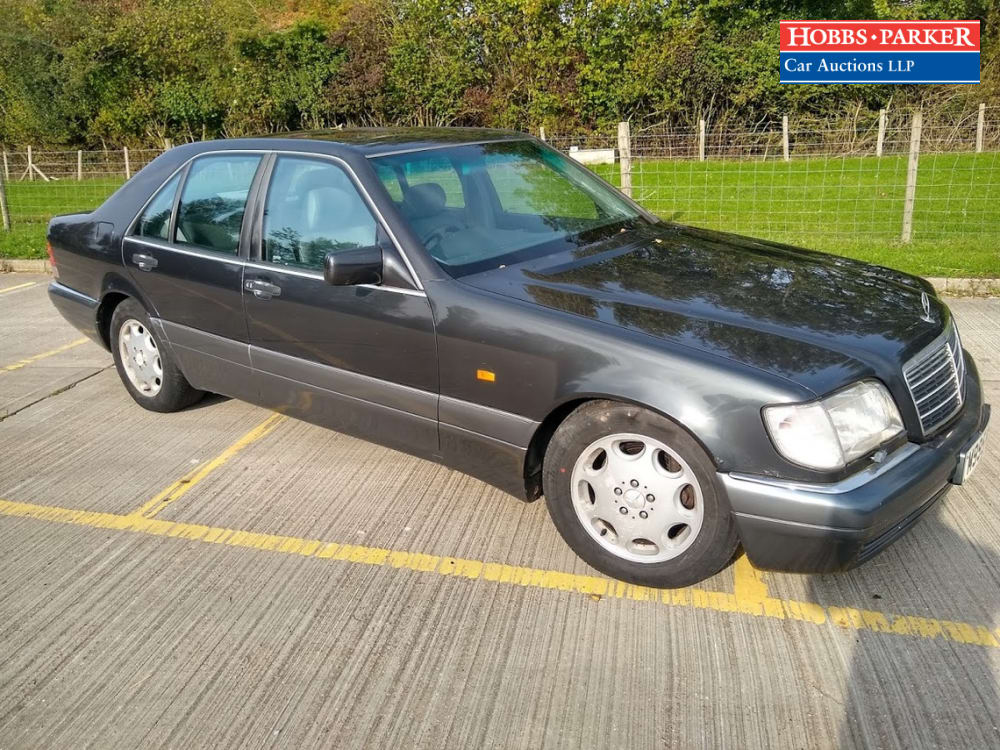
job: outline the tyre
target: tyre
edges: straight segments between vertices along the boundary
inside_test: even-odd
[[[142,407],[156,412],[174,412],[191,405],[199,400],[205,393],[191,387],[152,328],[146,311],[134,298],[124,299],[116,308],[112,316],[110,330],[110,343],[116,368],[123,383],[134,400]]]
[[[596,569],[623,581],[659,588],[684,587],[714,575],[731,561],[739,541],[728,503],[716,486],[715,467],[707,453],[691,435],[672,421],[641,407],[608,401],[592,401],[576,409],[555,431],[543,460],[543,485],[548,511],[562,537],[579,556]]]

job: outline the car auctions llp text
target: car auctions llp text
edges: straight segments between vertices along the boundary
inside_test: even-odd
[[[980,76],[980,21],[780,21],[780,80],[784,83],[978,83]]]

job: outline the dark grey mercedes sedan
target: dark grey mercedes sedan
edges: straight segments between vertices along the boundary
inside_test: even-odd
[[[50,298],[68,320],[111,351],[124,386],[140,406],[157,411],[182,410],[210,391],[234,397],[454,467],[529,501],[544,494],[551,517],[566,542],[589,564],[619,579],[659,587],[685,586],[720,571],[742,543],[753,564],[764,568],[808,572],[840,571],[867,560],[903,534],[950,486],[966,480],[977,462],[990,412],[950,311],[926,281],[891,270],[792,247],[663,222],[576,163],[529,136],[501,130],[335,130],[184,145],[159,156],[93,213],[56,217],[49,227],[50,253],[57,276]]]

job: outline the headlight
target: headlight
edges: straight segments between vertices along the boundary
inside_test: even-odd
[[[776,447],[781,454],[795,463],[818,470],[838,469],[873,450],[902,431],[902,421],[892,396],[880,382],[868,380],[857,383],[818,401],[802,404],[768,406],[763,409],[764,422]]]

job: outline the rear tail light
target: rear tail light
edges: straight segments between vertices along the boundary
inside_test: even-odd
[[[52,248],[51,242],[47,242],[46,247],[50,265],[51,271],[54,278],[58,279],[58,270],[56,264],[53,247]]]

